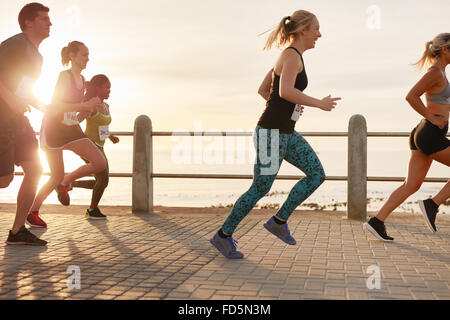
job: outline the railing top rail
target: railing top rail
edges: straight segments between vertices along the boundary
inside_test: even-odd
[[[195,131],[172,131],[174,132],[166,131],[162,131],[158,132],[152,132],[152,136],[252,136],[254,131],[201,131],[203,132]],[[348,132],[298,132],[305,136],[348,136]]]
[[[154,131],[150,133],[153,136],[252,136],[254,131]],[[348,136],[348,132],[298,132],[303,136],[340,137],[344,137]],[[410,132],[368,132],[367,135],[369,137],[409,137]],[[111,132],[111,134],[116,135],[129,136],[133,136],[133,132]],[[450,137],[450,133],[446,135]]]
[[[253,179],[253,175],[241,174],[193,174],[171,173],[153,173],[151,176],[154,178],[184,178],[217,179]],[[405,181],[406,177],[396,177],[374,176],[368,176],[366,181],[376,182],[401,182]],[[298,180],[305,177],[304,175],[279,175],[275,178],[278,180]],[[325,180],[334,181],[347,181],[349,177],[345,176],[326,176]],[[432,177],[424,179],[424,182],[446,182],[449,178]]]
[[[247,174],[196,174],[174,173],[152,173],[150,176],[153,178],[172,178],[195,179],[253,179],[253,175]],[[366,181],[389,182],[401,182],[405,180],[405,177],[395,177],[373,176],[368,176]],[[281,180],[298,180],[306,176],[303,175],[278,175],[276,179]],[[108,174],[110,177],[119,178],[132,178],[134,174],[130,173],[122,173],[112,172]],[[349,177],[345,176],[326,176],[325,180],[334,181],[347,181]],[[433,177],[429,177],[424,180],[424,182],[446,182],[448,178]],[[23,176],[23,172],[19,171],[15,172],[15,176]],[[50,175],[49,171],[42,174],[45,176],[49,176]]]
[[[153,136],[252,136],[254,131],[154,131],[150,133]],[[323,137],[344,137],[348,136],[348,132],[299,132],[302,136]],[[409,137],[410,132],[368,132],[367,135],[369,137]],[[110,134],[120,136],[133,136],[135,132],[129,131],[112,131]],[[40,134],[40,132],[35,132],[36,136]],[[450,133],[446,135],[450,138]]]
[[[110,134],[120,136],[134,136],[134,132],[132,131],[111,131]],[[39,131],[35,131],[35,135],[40,135],[40,132]]]

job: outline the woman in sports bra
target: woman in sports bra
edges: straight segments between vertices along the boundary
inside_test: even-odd
[[[87,89],[85,99],[88,100],[94,97],[98,97],[102,103],[93,114],[87,113],[78,113],[78,121],[82,122],[86,118],[86,125],[85,134],[97,147],[104,156],[106,160],[106,168],[102,171],[95,174],[95,180],[77,180],[72,183],[72,187],[84,188],[93,190],[91,201],[90,208],[86,210],[85,216],[90,219],[106,219],[106,216],[99,210],[98,205],[104,192],[109,182],[109,168],[107,158],[104,152],[104,145],[107,138],[115,144],[119,142],[119,138],[109,133],[109,125],[112,119],[109,109],[109,105],[103,101],[109,98],[111,85],[110,81],[105,75],[101,74],[93,77],[86,85]],[[89,163],[88,159],[82,158],[87,163]]]
[[[413,109],[425,118],[412,130],[409,141],[411,152],[407,177],[404,183],[392,193],[377,215],[365,223],[366,228],[382,241],[393,241],[393,238],[387,235],[384,222],[390,213],[420,188],[433,161],[437,161],[450,167],[450,141],[447,137],[450,102],[450,86],[445,73],[445,68],[450,62],[450,33],[441,33],[432,40],[426,43],[425,51],[422,57],[416,64],[421,70],[425,65],[431,65],[427,72],[408,93],[406,99]],[[439,205],[450,197],[450,179],[433,198],[419,201],[419,206],[424,217],[426,224],[432,233],[437,231],[435,223]],[[425,94],[426,102],[425,106],[420,97]]]
[[[266,108],[259,120],[254,135],[257,157],[254,167],[254,175],[253,182],[249,190],[238,199],[221,229],[216,233],[210,241],[225,257],[232,259],[242,258],[243,254],[237,250],[232,235],[237,226],[256,204],[271,188],[283,160],[287,161],[305,173],[306,177],[302,179],[294,186],[285,202],[275,216],[271,217],[263,226],[270,232],[286,243],[292,245],[297,243],[291,235],[287,225],[287,221],[292,212],[320,186],[326,178],[322,165],[315,152],[302,136],[294,130],[295,124],[302,112],[303,106],[317,107],[325,111],[331,111],[339,98],[334,98],[330,95],[322,99],[317,99],[304,94],[303,90],[307,87],[307,77],[302,54],[307,50],[315,47],[315,43],[321,35],[319,31],[319,23],[315,15],[302,9],[289,16],[283,18],[276,29],[270,34],[264,48],[268,50],[275,44],[278,48],[286,48],[281,54],[273,67],[263,80],[258,93],[267,101]]]
[[[77,117],[77,112],[94,112],[101,104],[100,98],[96,97],[84,102],[85,81],[80,72],[86,68],[89,57],[89,50],[82,42],[72,41],[61,52],[63,66],[71,66],[71,68],[60,73],[52,99],[52,108],[45,113],[42,123],[40,140],[42,148],[46,154],[51,173],[50,179],[40,189],[30,210],[27,221],[33,227],[45,228],[46,224],[38,215],[42,203],[55,188],[58,193],[58,198],[63,205],[70,205],[70,199],[68,194],[71,182],[79,178],[105,170],[106,162],[104,156],[91,140],[87,138],[81,129]],[[82,157],[88,159],[90,163],[80,167],[71,173],[64,175],[63,150],[70,150]]]

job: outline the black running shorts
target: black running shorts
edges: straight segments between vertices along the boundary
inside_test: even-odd
[[[38,143],[34,131],[26,117],[16,126],[0,125],[0,177],[7,176],[14,172],[14,165],[20,165],[24,162],[29,161],[40,161],[38,151],[39,150]]]
[[[440,152],[450,146],[450,140],[446,136],[448,129],[448,124],[442,129],[436,126],[426,119],[423,119],[412,131],[409,136],[410,150],[418,150],[428,156],[434,153]]]

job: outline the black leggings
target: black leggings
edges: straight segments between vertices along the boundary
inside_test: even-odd
[[[97,146],[105,157],[106,161],[106,169],[94,175],[95,180],[78,180],[73,182],[72,185],[74,187],[89,189],[93,189],[91,204],[98,204],[100,201],[105,190],[108,185],[109,181],[109,168],[108,161],[104,152],[103,148],[97,145]],[[88,159],[81,158],[87,163],[89,163]]]

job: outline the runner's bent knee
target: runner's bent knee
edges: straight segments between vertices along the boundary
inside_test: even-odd
[[[0,188],[7,188],[13,180],[14,176],[14,173],[8,174],[10,175],[0,177]]]

